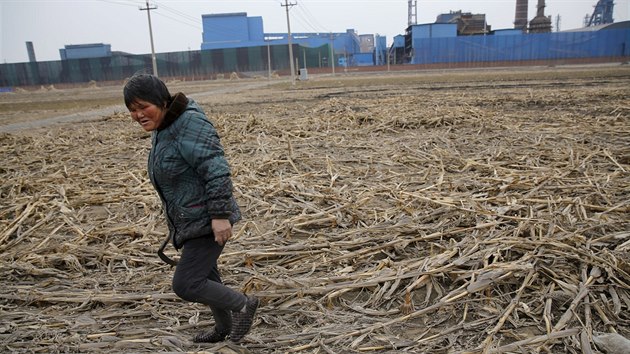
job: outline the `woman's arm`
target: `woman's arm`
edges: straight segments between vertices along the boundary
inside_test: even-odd
[[[180,152],[182,156],[194,169],[202,180],[208,199],[208,209],[212,219],[228,219],[231,213],[232,186],[231,175],[228,163],[224,155],[224,151],[217,132],[206,116],[200,113],[194,113],[185,118],[181,129],[178,133],[177,139],[180,146]]]

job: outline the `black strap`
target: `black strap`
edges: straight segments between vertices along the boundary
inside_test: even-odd
[[[171,240],[170,233],[163,241],[157,253],[161,260],[168,264],[172,266],[176,266],[178,263],[177,261],[173,260],[164,254],[164,250]]]

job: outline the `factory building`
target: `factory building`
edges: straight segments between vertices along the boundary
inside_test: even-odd
[[[288,33],[264,33],[262,17],[250,17],[244,12],[239,13],[207,14],[202,16],[203,29],[201,50],[241,48],[288,45]],[[318,48],[331,45],[334,51],[337,65],[374,65],[373,55],[374,51],[374,35],[360,35],[353,29],[349,29],[345,32],[337,33],[291,33],[292,44],[307,48]],[[360,56],[355,59],[355,55],[369,53],[371,57],[369,61]]]
[[[99,43],[92,43],[94,44],[66,45],[65,44],[64,48],[59,50],[60,54],[61,60],[75,59],[92,58],[108,57],[112,56],[111,45],[107,44]]]
[[[404,35],[396,36],[390,48],[385,48],[386,37],[359,34],[350,29],[343,33],[324,34],[318,33],[292,33],[292,42],[300,47],[313,48],[331,45],[336,66],[364,66],[389,64],[422,64],[457,63],[474,61],[487,62],[554,60],[570,59],[580,57],[586,58],[607,56],[616,57],[628,56],[628,34],[623,29],[585,36],[572,34],[552,33],[551,17],[545,15],[546,0],[537,0],[535,17],[528,21],[528,0],[516,0],[514,28],[493,30],[487,22],[485,14],[477,14],[460,10],[438,15],[434,23],[422,24],[410,23]],[[288,44],[288,35],[284,33],[264,33],[262,17],[248,17],[246,13],[203,15],[203,39],[201,50]],[[612,22],[612,0],[599,0],[589,21],[591,25]]]
[[[410,26],[404,38],[405,42],[404,47],[392,47],[391,52],[397,54],[397,64],[446,64],[454,66],[463,63],[506,64],[517,62],[556,61],[584,58],[614,57],[621,58],[630,56],[630,20],[614,26],[608,25],[595,29],[562,32],[522,34],[520,29],[511,29],[496,31],[480,36],[456,36],[457,24],[423,24]]]
[[[211,14],[202,15],[202,24],[203,28],[201,50],[221,49],[230,48],[259,46],[266,45],[263,30],[263,21],[262,17],[248,17],[244,11],[239,13]]]
[[[404,36],[404,44],[395,40],[390,50],[390,56],[395,58],[392,62],[398,64],[435,64],[456,66],[462,63],[482,63],[486,65],[507,64],[517,62],[558,61],[586,58],[616,57],[621,58],[630,56],[630,21],[613,24],[594,26],[563,32],[552,32],[551,17],[545,15],[545,0],[538,0],[536,16],[527,23],[527,0],[516,0],[515,28],[494,30],[486,22],[485,15],[458,11],[453,11],[438,16],[435,23],[409,25]],[[612,1],[600,0],[591,18],[599,19],[604,18],[611,22]]]
[[[438,16],[435,23],[438,24],[457,24],[457,35],[463,36],[468,35],[476,35],[489,33],[492,27],[487,24],[485,14],[473,14],[469,12],[464,13],[460,10],[458,11],[452,11],[447,14],[442,14]]]
[[[375,45],[374,54],[375,65],[379,66],[387,64],[387,54],[388,50],[387,46],[386,37],[384,36],[375,35]]]

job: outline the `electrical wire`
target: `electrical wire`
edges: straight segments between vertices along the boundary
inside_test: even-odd
[[[314,27],[316,30],[316,32],[327,32],[327,33],[332,32],[327,27],[323,26],[317,21],[317,17],[313,15],[306,4],[306,0],[302,0],[299,7],[306,15],[309,19],[313,19],[312,20],[315,25]],[[318,31],[317,28],[322,29],[324,31],[320,30]]]
[[[183,22],[176,18],[162,13],[160,12],[154,12],[154,15],[161,17],[167,18],[179,23],[196,29],[201,30],[202,28],[201,26],[192,24],[191,23]]]
[[[305,13],[299,5],[294,12],[295,16],[294,18],[300,23],[304,25],[305,27],[309,28],[315,32],[323,32],[319,30],[318,30]]]
[[[96,0],[96,1],[113,4],[120,5],[122,5],[132,7],[136,7],[140,5],[136,3],[132,3],[132,1],[130,0],[124,1],[126,0],[117,0],[119,1],[113,0]]]
[[[162,16],[170,19],[179,23],[193,27],[200,30],[210,32],[216,35],[229,36],[233,33],[233,29],[215,24],[208,23],[202,20],[202,16],[196,17],[186,13],[164,4],[164,2],[152,1],[157,5],[159,9],[163,9],[168,12],[175,16],[175,17],[164,14],[159,11],[156,12],[156,15]],[[179,18],[184,20],[187,22],[182,22]]]
[[[167,11],[172,13],[189,21],[199,24],[202,21],[197,17],[193,16],[166,5],[162,2],[153,1],[160,6],[158,7],[160,8],[168,10]]]
[[[149,5],[155,4],[158,10],[164,11],[154,11],[153,15],[166,18],[177,23],[212,33],[221,36],[230,36],[235,29],[202,20],[202,16],[198,17],[188,14],[168,5],[163,1],[154,1],[149,1]],[[302,0],[299,4],[296,2],[291,3],[292,7],[295,20],[301,25],[317,33],[327,33],[332,32],[320,23],[308,8],[306,1]],[[134,0],[96,0],[102,2],[119,5],[134,7],[146,4],[146,1]],[[286,2],[279,0],[269,0],[266,2],[282,6],[286,6]]]
[[[156,15],[171,19],[176,22],[198,29],[202,29],[202,21],[199,19],[180,11],[158,2],[154,1],[158,9],[162,9],[166,12],[171,13],[177,17],[170,16],[158,11],[155,12]],[[180,20],[180,18],[186,21]]]

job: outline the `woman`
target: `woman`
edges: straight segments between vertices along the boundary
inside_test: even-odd
[[[196,342],[217,342],[225,340],[228,335],[231,341],[238,342],[246,335],[251,327],[259,302],[257,298],[245,295],[223,285],[216,262],[225,244],[232,235],[232,225],[240,219],[241,215],[232,193],[232,185],[229,168],[217,132],[198,104],[181,93],[171,96],[165,84],[155,76],[141,73],[130,78],[124,88],[124,100],[133,120],[139,123],[145,131],[152,131],[152,146],[148,160],[148,173],[152,183],[160,197],[165,211],[170,237],[175,248],[183,249],[173,277],[173,290],[181,298],[187,301],[206,304],[211,308],[215,322],[214,329],[197,334],[192,340]]]

